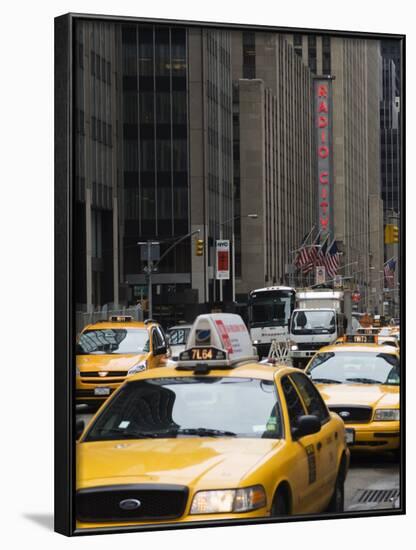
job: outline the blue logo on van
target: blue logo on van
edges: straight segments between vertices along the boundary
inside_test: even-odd
[[[209,344],[210,342],[210,333],[211,333],[210,329],[199,329],[201,330],[196,330],[196,344]]]

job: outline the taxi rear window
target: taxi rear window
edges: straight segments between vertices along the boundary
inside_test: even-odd
[[[190,332],[190,328],[179,328],[177,329],[169,329],[167,333],[170,345],[185,345]]]
[[[106,328],[101,329],[87,330],[80,335],[76,350],[77,355],[82,355],[93,354],[97,355],[104,354],[134,354],[145,353],[149,351],[149,335],[147,329]]]
[[[97,418],[87,434],[85,441],[117,439],[200,437],[272,438],[277,439],[282,438],[282,419],[276,389],[273,381],[232,377],[193,377],[187,377],[150,379],[131,382],[125,385]]]
[[[383,353],[355,352],[326,352],[316,354],[311,363],[308,369],[308,373],[313,382],[320,383],[356,383],[369,384],[400,385],[400,363],[398,357],[394,354]]]

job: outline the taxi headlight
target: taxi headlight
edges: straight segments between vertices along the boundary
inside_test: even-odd
[[[199,491],[194,497],[191,508],[190,513],[195,514],[232,513],[245,512],[257,509],[266,506],[266,495],[263,487],[261,485],[240,489],[236,489],[207,491]]]
[[[141,361],[141,362],[134,366],[129,369],[127,373],[128,376],[135,374],[142,371],[146,370],[147,366],[147,362],[145,361]]]
[[[375,411],[374,420],[377,421],[399,421],[400,419],[400,410],[398,409],[378,409]]]

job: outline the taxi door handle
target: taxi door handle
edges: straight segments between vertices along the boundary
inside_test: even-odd
[[[317,450],[320,451],[322,447],[322,443],[320,442],[318,442],[317,445]]]

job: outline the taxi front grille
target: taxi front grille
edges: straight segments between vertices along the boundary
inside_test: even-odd
[[[106,398],[109,396],[108,395],[96,395],[94,391],[94,389],[76,389],[76,398],[86,397],[97,398]],[[110,388],[110,395],[114,390],[114,388]]]
[[[93,384],[95,385],[100,384],[107,385],[111,384],[122,383],[124,380],[124,378],[113,378],[107,377],[105,378],[101,378],[86,380],[84,380],[80,381],[84,384],[89,384],[89,385]]]
[[[78,491],[76,498],[76,513],[79,521],[86,522],[117,521],[117,522],[132,521],[174,519],[183,515],[188,497],[188,488],[180,485],[147,485],[123,485],[92,488]]]
[[[108,371],[108,374],[103,378],[110,377],[123,377],[127,376],[127,371]],[[86,377],[96,377],[96,378],[100,377],[98,373],[102,371],[90,371],[86,372],[81,372],[80,374],[81,378]]]
[[[372,408],[367,406],[349,406],[351,405],[332,406],[332,405],[328,407],[331,411],[336,413],[340,415],[343,420],[345,424],[352,423],[362,423],[369,422],[372,417]]]

